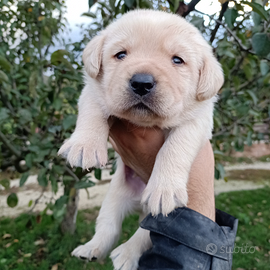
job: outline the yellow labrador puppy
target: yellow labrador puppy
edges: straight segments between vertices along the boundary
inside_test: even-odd
[[[119,156],[117,169],[97,219],[96,232],[92,240],[74,250],[72,255],[93,260],[101,260],[106,256],[118,239],[123,219],[127,214],[135,210],[141,210],[142,217],[149,213],[166,215],[178,207],[186,206],[188,199],[186,187],[191,166],[200,148],[211,138],[213,107],[216,95],[223,83],[223,72],[210,47],[196,28],[179,16],[152,10],[137,10],[128,13],[105,29],[86,46],[83,57],[86,73],[85,85],[79,100],[79,112],[76,128],[70,139],[66,141],[58,153],[66,157],[71,166],[79,166],[84,169],[105,165],[107,161],[107,141],[109,132],[108,117],[113,116],[127,120],[137,125],[149,127],[157,126],[164,130],[166,139],[156,158],[155,165],[147,186],[128,168],[123,163]],[[111,254],[115,269],[128,270],[137,270],[140,255],[152,245],[147,231],[139,228],[130,240],[115,249]]]

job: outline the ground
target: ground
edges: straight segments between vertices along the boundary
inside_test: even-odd
[[[4,219],[0,219],[0,270],[6,270],[80,270],[84,269],[91,270],[113,270],[110,260],[107,258],[103,264],[95,263],[87,263],[70,256],[71,251],[78,245],[85,243],[93,236],[95,220],[98,212],[97,208],[90,210],[85,210],[79,211],[77,223],[77,230],[74,236],[61,234],[58,224],[53,220],[52,216],[44,215],[21,215],[14,219],[8,218]],[[270,260],[270,218],[269,214],[270,204],[269,196],[270,192],[270,187],[249,191],[237,191],[219,194],[216,198],[216,207],[235,216],[239,219],[239,225],[233,257],[233,270],[269,270]],[[123,231],[120,243],[124,242],[136,231],[138,224],[138,215],[132,215],[126,219],[123,225]]]
[[[85,269],[106,270],[113,269],[108,257],[103,264],[82,262],[70,256],[70,252],[78,245],[86,242],[93,236],[95,220],[98,213],[98,208],[101,204],[109,185],[108,176],[105,171],[102,182],[97,181],[97,185],[89,189],[90,199],[84,190],[80,190],[80,199],[77,229],[75,236],[61,234],[58,224],[51,215],[40,214],[40,210],[44,209],[53,194],[49,188],[44,192],[44,197],[37,206],[34,213],[28,214],[21,214],[29,212],[29,200],[39,197],[41,190],[34,175],[28,179],[25,186],[19,189],[19,179],[11,181],[11,191],[0,190],[0,270],[30,270],[34,269],[45,270],[74,270]],[[216,207],[233,215],[239,219],[239,226],[235,245],[233,270],[269,270],[270,260],[270,217],[269,213],[270,205],[269,195],[270,191],[270,156],[259,157],[247,156],[241,157],[237,156],[224,158],[226,162],[227,182],[220,180],[215,182]],[[138,216],[134,215],[126,219],[123,226],[123,233],[119,243],[126,241],[135,231],[138,225]],[[10,192],[17,192],[20,202],[16,208],[9,208],[6,203],[6,198]],[[62,195],[63,188],[59,185],[59,191],[56,198]]]

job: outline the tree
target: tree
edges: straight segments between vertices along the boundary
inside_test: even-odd
[[[212,142],[214,149],[216,162],[215,175],[217,179],[225,177],[225,172],[221,163],[224,153],[229,153],[233,149],[237,151],[243,151],[245,144],[251,145],[253,141],[258,140],[269,139],[269,132],[264,132],[257,126],[266,125],[269,131],[270,116],[270,94],[269,90],[270,84],[270,10],[267,6],[267,1],[236,1],[220,0],[220,12],[210,16],[196,10],[196,5],[202,0],[193,0],[188,4],[181,0],[177,1],[164,0],[156,1],[140,0],[106,1],[89,1],[90,12],[83,14],[94,19],[87,29],[86,34],[90,40],[94,33],[104,28],[113,20],[128,11],[137,8],[153,8],[175,13],[184,17],[198,28],[213,47],[216,56],[222,65],[225,77],[225,83],[220,92],[220,98],[215,108],[213,137]],[[91,12],[92,7],[95,3],[95,13]]]
[[[56,43],[63,42],[59,36],[65,29],[65,20],[63,16],[65,9],[64,1],[50,0],[37,1],[33,0],[27,1],[6,0],[0,2],[0,41],[1,45],[0,52],[0,93],[1,97],[0,106],[0,166],[2,170],[12,165],[22,174],[20,181],[21,186],[26,182],[30,171],[34,169],[38,171],[38,183],[45,189],[49,183],[55,193],[58,189],[58,183],[62,183],[65,188],[64,194],[56,201],[52,200],[48,206],[53,212],[55,219],[62,223],[62,231],[74,232],[75,228],[74,217],[77,213],[78,189],[95,185],[80,168],[70,168],[63,159],[57,156],[57,151],[63,142],[73,131],[77,116],[77,100],[83,85],[82,80],[82,66],[80,54],[82,50],[80,42],[61,46],[65,48],[51,52]],[[8,198],[8,204],[13,207],[18,203],[17,195],[13,193]],[[8,180],[2,180],[2,185],[8,188],[9,184]],[[40,197],[35,200],[33,207],[37,204]],[[29,205],[34,201],[30,200]]]
[[[269,125],[270,117],[270,72],[269,10],[265,2],[233,1],[221,1],[220,12],[211,16],[197,11],[196,6],[200,0],[193,0],[187,5],[183,1],[149,0],[111,0],[99,1],[89,0],[89,11],[82,15],[93,18],[91,24],[85,29],[82,41],[65,45],[59,36],[65,29],[65,20],[63,16],[65,9],[64,1],[58,0],[27,1],[3,0],[0,4],[0,96],[0,165],[1,171],[12,165],[22,174],[20,184],[23,185],[26,181],[30,171],[34,169],[38,171],[38,183],[45,188],[49,183],[55,193],[59,182],[65,186],[65,192],[59,199],[50,203],[47,207],[53,210],[54,218],[59,221],[64,232],[74,232],[77,209],[78,189],[89,187],[93,185],[90,178],[79,168],[70,168],[63,159],[57,156],[57,152],[63,141],[71,135],[76,121],[77,107],[77,100],[83,86],[81,53],[85,45],[94,35],[105,27],[112,21],[131,9],[140,8],[152,8],[176,13],[185,18],[199,28],[205,37],[212,45],[215,53],[223,67],[226,81],[220,93],[220,99],[216,106],[214,119],[215,127],[212,143],[214,147],[216,160],[216,178],[224,178],[224,171],[221,162],[223,154],[232,150],[242,151],[245,143],[250,145],[255,140],[268,139],[270,134],[256,129],[256,125],[261,123]],[[8,199],[9,206],[17,205],[17,194],[11,194]],[[62,50],[51,51],[56,43],[62,41]],[[7,188],[9,184],[8,180],[2,180],[1,184]],[[100,178],[101,170],[95,169],[96,178]],[[109,155],[111,163],[115,157],[111,149]],[[32,207],[37,203],[37,198]]]

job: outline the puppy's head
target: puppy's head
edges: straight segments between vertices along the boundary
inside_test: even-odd
[[[127,119],[139,124],[154,125],[165,119],[177,117],[189,107],[197,103],[211,98],[216,95],[223,83],[223,75],[221,67],[213,55],[212,50],[196,28],[178,16],[159,11],[139,10],[128,13],[104,30],[89,43],[84,51],[83,56],[86,72],[100,84],[108,107],[112,115]]]

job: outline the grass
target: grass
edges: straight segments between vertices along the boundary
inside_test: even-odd
[[[229,213],[239,219],[239,223],[236,241],[236,247],[235,252],[233,255],[233,269],[250,270],[270,270],[270,211],[270,188],[266,187],[267,188],[249,191],[240,191],[220,194],[216,200],[216,207]],[[250,253],[245,253],[244,247],[247,247],[245,251],[250,251]],[[239,249],[242,247],[242,251]]]
[[[270,155],[267,155],[259,157],[235,157],[228,154],[224,154],[226,155],[222,156],[222,163],[224,163],[224,165],[235,164],[243,163],[250,164],[254,163],[255,162],[270,162]]]
[[[266,155],[261,157],[260,158],[259,156],[258,161],[265,162],[270,162],[270,155]]]
[[[70,252],[78,245],[82,244],[91,239],[94,233],[94,224],[98,209],[79,211],[77,223],[77,231],[74,236],[61,234],[58,225],[51,216],[35,216],[21,215],[13,220],[9,218],[0,220],[0,270],[10,269],[15,270],[51,270],[77,270],[81,269],[106,270],[113,269],[112,265],[108,257],[103,265],[96,263],[86,263],[70,256]],[[236,244],[236,247],[244,247],[255,253],[242,253],[241,251],[234,255],[234,260],[233,269],[242,269],[249,270],[253,269],[262,270],[269,270],[270,262],[270,217],[269,213],[270,205],[270,189],[266,188],[253,191],[245,191],[220,194],[216,199],[217,208],[225,211],[235,216],[239,219],[239,225]],[[120,242],[126,241],[137,229],[138,215],[132,215],[124,221],[123,228],[123,233]]]
[[[222,163],[224,163],[224,165],[231,164],[245,163],[250,164],[255,163],[253,162],[257,160],[247,157],[236,157],[224,154],[226,155],[222,156]]]
[[[248,169],[244,169],[246,170],[231,170],[227,172],[227,176],[228,180],[246,180],[256,182],[270,181],[270,170],[249,169]]]

